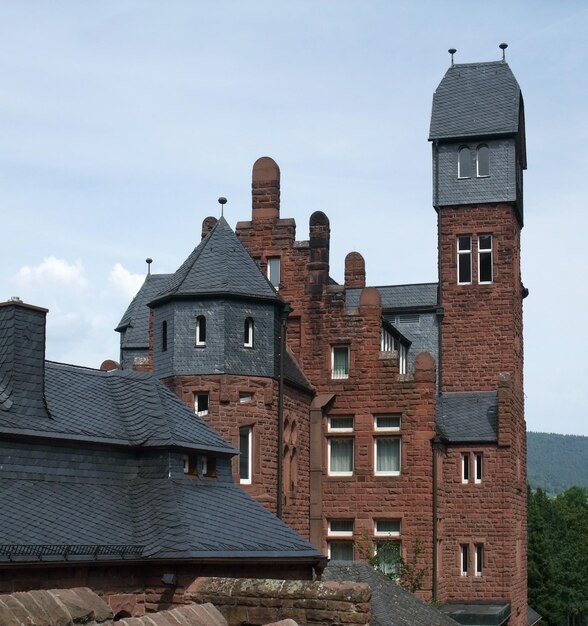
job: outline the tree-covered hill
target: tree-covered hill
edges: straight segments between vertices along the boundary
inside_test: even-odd
[[[558,494],[573,486],[579,486],[588,489],[588,437],[547,433],[527,432],[528,454],[528,482],[532,489],[540,488],[549,494]]]

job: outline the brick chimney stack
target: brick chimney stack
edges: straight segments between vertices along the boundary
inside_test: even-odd
[[[274,160],[269,157],[261,157],[253,164],[252,179],[252,219],[254,222],[258,220],[267,220],[274,221],[279,218],[280,204],[280,171],[278,166]]]

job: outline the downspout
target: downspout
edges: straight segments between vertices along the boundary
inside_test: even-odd
[[[438,492],[437,480],[438,478],[437,465],[437,450],[438,438],[436,437],[431,441],[432,449],[432,472],[433,488],[432,499],[433,531],[432,571],[432,601],[436,603],[438,592],[438,582],[437,578],[438,572]]]
[[[278,392],[278,417],[277,440],[277,491],[276,514],[279,519],[282,519],[283,497],[283,427],[284,383],[284,368],[286,344],[286,324],[288,316],[292,310],[287,302],[280,313],[279,370],[279,374],[278,381],[279,385]]]
[[[434,139],[433,144],[434,172],[433,188],[434,186],[434,207],[436,210],[438,218],[438,284],[437,309],[436,313],[438,326],[438,341],[437,362],[438,382],[437,391],[438,395],[442,393],[443,386],[442,384],[443,362],[441,332],[441,322],[444,314],[442,297],[441,254],[441,215],[438,204],[439,170],[439,161],[438,140]]]

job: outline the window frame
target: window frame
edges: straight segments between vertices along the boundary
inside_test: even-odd
[[[354,560],[355,550],[353,541],[346,541],[337,539],[333,541],[327,540],[327,555],[329,559],[336,561],[343,561]],[[351,547],[351,559],[334,559],[332,555],[332,545],[346,546],[344,547]]]
[[[400,537],[402,529],[402,520],[397,518],[393,519],[382,519],[382,518],[374,520],[374,537]],[[398,530],[389,531],[379,530],[378,525],[383,522],[393,522],[398,523]]]
[[[168,349],[168,325],[167,320],[163,320],[161,329],[162,331],[161,338],[162,336],[162,352],[166,352]]]
[[[327,472],[328,476],[341,477],[346,477],[353,476],[355,468],[355,439],[353,435],[355,423],[354,416],[344,415],[327,416],[327,431],[330,435],[327,440]],[[350,462],[351,470],[338,471],[332,470],[332,444],[336,441],[343,441],[350,442],[351,447],[350,454]],[[350,420],[350,426],[333,426],[333,420]],[[334,435],[345,435],[343,436],[332,436]]]
[[[479,144],[476,149],[476,178],[486,178],[490,177],[490,150],[488,144]],[[486,155],[487,173],[480,173],[480,152],[482,149],[486,149]]]
[[[480,543],[474,544],[474,577],[482,577],[484,568],[484,544]]]
[[[402,465],[402,444],[400,436],[378,436],[374,436],[374,476],[400,476]],[[390,470],[384,470],[378,469],[378,444],[383,441],[390,441],[397,442],[398,448],[398,469]]]
[[[387,541],[377,540],[373,541],[374,552],[374,556],[377,556],[379,548],[386,546],[390,548],[393,544],[397,552],[396,559],[398,560],[394,563],[387,563],[381,562],[377,564],[377,570],[389,577],[391,574],[397,581],[400,575],[400,568],[402,556],[402,540],[399,538],[394,538]]]
[[[350,345],[331,345],[331,369],[330,373],[331,380],[348,380],[350,373]],[[346,359],[347,365],[346,370],[341,374],[335,375],[335,352],[339,350],[345,350],[347,355]]]
[[[457,166],[458,174],[458,179],[463,180],[472,178],[473,173],[472,152],[469,146],[464,145],[459,147],[458,152],[458,162]],[[465,157],[466,156],[462,157],[462,154],[467,155],[468,161],[469,174],[465,175],[462,175],[463,166]]]
[[[245,348],[254,348],[254,322],[253,318],[249,316],[245,319],[244,324],[244,342],[243,344]]]
[[[252,485],[253,465],[253,426],[249,425],[250,426],[239,426],[239,450],[241,454],[239,456],[239,484]],[[246,448],[247,456],[243,456],[242,440],[244,431],[246,433],[247,441]],[[242,475],[243,459],[246,459],[247,473],[247,477],[244,478]]]
[[[210,396],[209,392],[194,392],[194,410],[195,414],[199,417],[203,417],[209,415],[210,405]],[[206,398],[206,408],[199,410],[200,402],[200,398]]]
[[[471,463],[470,453],[461,453],[461,480],[462,484],[467,484],[470,482],[471,474]]]
[[[329,537],[353,537],[354,529],[354,519],[350,518],[343,519],[328,519],[328,529],[327,533]],[[332,523],[343,523],[346,522],[350,523],[352,529],[346,530],[333,530]]]
[[[195,347],[206,347],[206,317],[203,315],[199,315],[196,317],[195,340]]]
[[[272,256],[267,258],[267,277],[269,281],[276,290],[279,291],[281,280],[281,256]],[[275,275],[277,270],[277,276]]]
[[[456,239],[457,268],[457,284],[462,285],[468,285],[472,284],[473,276],[473,260],[472,239],[472,235],[458,235]],[[465,257],[469,258],[469,280],[461,280],[462,269],[461,265],[462,265],[461,259]],[[467,239],[470,247],[466,249],[461,249],[461,241]]]
[[[459,554],[460,558],[460,577],[469,577],[469,548],[470,548],[469,544],[460,544],[460,550]]]
[[[477,452],[474,456],[474,484],[482,484],[484,476],[484,471],[483,452]]]
[[[493,251],[493,235],[490,233],[478,235],[478,284],[491,284],[494,282],[493,259],[494,256]],[[482,280],[482,255],[489,256],[490,280]],[[481,243],[482,238],[489,238],[490,244],[490,248],[482,248]]]

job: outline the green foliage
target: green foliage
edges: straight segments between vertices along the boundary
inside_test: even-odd
[[[390,539],[374,542],[369,536],[365,535],[362,540],[356,543],[356,547],[361,557],[373,567],[401,586],[413,593],[421,589],[426,572],[426,568],[419,564],[424,548],[421,540],[417,537],[409,559],[405,560],[402,555],[400,547],[400,542]]]
[[[528,582],[529,604],[543,616],[545,624],[551,626],[588,626],[588,490],[578,487],[572,487],[553,499],[540,489],[535,492],[529,491],[528,508]]]
[[[527,432],[528,460],[528,480],[532,489],[540,489],[551,494],[557,494],[573,486],[588,488],[588,437],[543,433]]]

